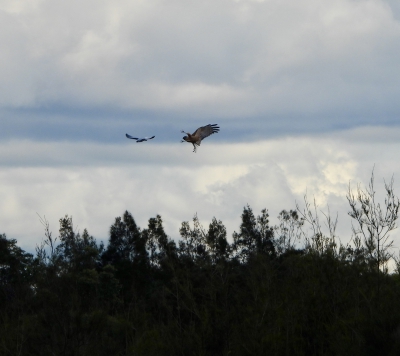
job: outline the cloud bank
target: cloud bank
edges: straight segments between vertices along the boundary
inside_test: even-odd
[[[190,123],[201,125],[213,120],[227,124],[235,137],[267,136],[326,131],[369,125],[398,125],[399,105],[400,50],[398,44],[400,38],[399,7],[394,1],[340,0],[325,2],[314,0],[254,1],[208,0],[198,3],[176,0],[133,1],[119,0],[113,2],[88,0],[63,2],[58,0],[15,1],[5,0],[0,6],[0,116],[7,125],[7,135],[3,133],[1,138],[20,137],[52,140],[55,136],[67,140],[104,140],[111,123],[122,132],[127,126],[142,130],[169,126],[175,131]],[[117,134],[107,141],[118,142]],[[169,135],[163,135],[165,141],[172,140]]]
[[[382,128],[380,132],[386,140],[364,140],[369,136],[376,137],[376,128],[347,131],[339,135],[328,135],[317,137],[289,137],[243,144],[215,144],[210,140],[200,147],[197,154],[192,153],[191,145],[153,144],[104,145],[93,143],[61,143],[9,142],[0,145],[0,197],[0,222],[2,231],[10,237],[18,239],[22,245],[32,248],[43,237],[43,230],[37,215],[46,216],[55,235],[58,229],[58,220],[66,214],[72,215],[79,231],[86,229],[99,240],[107,241],[109,228],[116,216],[122,215],[125,210],[130,211],[141,227],[145,228],[150,217],[160,214],[164,219],[166,231],[172,238],[178,238],[180,224],[184,221],[190,221],[196,213],[206,228],[214,215],[226,225],[229,235],[238,230],[243,207],[248,203],[258,215],[263,208],[269,209],[272,225],[277,223],[277,216],[282,209],[295,209],[295,204],[304,205],[303,197],[306,193],[310,202],[314,198],[321,209],[326,213],[328,205],[333,217],[337,212],[339,218],[338,235],[345,242],[349,240],[351,227],[346,196],[349,183],[355,187],[357,183],[367,184],[374,165],[377,191],[383,193],[383,178],[389,181],[394,173],[395,192],[399,192],[399,170],[396,153],[400,148],[400,142],[389,138],[397,136],[399,132]]]

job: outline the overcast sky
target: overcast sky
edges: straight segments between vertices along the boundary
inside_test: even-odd
[[[114,218],[129,210],[143,229],[150,217],[161,214],[169,237],[178,238],[180,222],[191,220],[195,213],[206,226],[214,216],[226,223],[229,234],[238,229],[243,208],[248,203],[257,215],[263,207],[269,210],[273,225],[280,210],[294,208],[306,193],[322,207],[340,215],[338,233],[343,240],[349,240],[351,227],[346,198],[349,182],[367,184],[374,164],[377,189],[383,191],[383,179],[390,180],[394,174],[396,192],[400,193],[399,155],[400,149],[400,5],[398,1],[368,0],[207,0],[199,1],[177,0],[113,0],[0,0],[0,231],[17,240],[23,248],[32,249],[43,237],[43,229],[37,215],[46,216],[55,236],[58,232],[58,220],[66,214],[72,215],[78,231],[87,228],[97,239],[105,241]],[[189,144],[180,142],[182,130],[191,131],[208,123],[220,125],[222,131],[207,138],[195,154]],[[125,132],[140,136],[157,135],[153,141],[138,144],[125,138]]]

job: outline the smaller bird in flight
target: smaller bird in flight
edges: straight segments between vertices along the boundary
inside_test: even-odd
[[[156,136],[149,137],[145,137],[141,138],[133,137],[130,135],[126,133],[126,136],[127,138],[136,140],[137,143],[146,141],[154,138]]]
[[[211,134],[218,133],[220,128],[219,129],[218,124],[209,124],[207,125],[199,128],[192,134],[186,132],[182,130],[181,132],[186,134],[188,136],[184,136],[181,142],[185,141],[193,144],[194,150],[193,148],[193,152],[196,152],[196,145],[200,146],[202,140],[207,137],[211,135]]]

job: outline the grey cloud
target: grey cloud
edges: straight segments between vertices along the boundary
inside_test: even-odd
[[[1,197],[0,212],[2,231],[19,240],[22,245],[34,247],[44,233],[36,212],[47,217],[55,234],[58,228],[58,219],[67,214],[72,215],[76,224],[81,230],[86,227],[97,239],[106,240],[109,228],[115,216],[121,215],[125,209],[131,211],[140,226],[145,227],[149,218],[159,213],[164,218],[167,234],[177,239],[180,223],[191,219],[196,213],[205,227],[215,217],[222,220],[227,227],[229,235],[239,227],[243,206],[249,203],[257,215],[264,207],[269,210],[272,224],[277,223],[277,216],[281,209],[294,209],[296,201],[303,207],[303,196],[307,193],[310,201],[315,197],[320,208],[327,213],[327,204],[333,216],[338,213],[339,220],[338,235],[345,243],[350,237],[350,220],[345,196],[350,181],[353,186],[358,183],[367,184],[374,164],[377,190],[383,192],[383,178],[389,180],[394,173],[395,193],[399,191],[397,155],[400,141],[372,141],[367,137],[362,141],[363,130],[357,130],[340,135],[326,135],[319,137],[291,137],[255,142],[251,144],[224,144],[204,143],[195,156],[190,147],[183,144],[145,145],[135,143],[131,145],[105,145],[94,143],[49,142],[45,143],[12,141],[0,144],[0,193]],[[395,135],[383,127],[379,134],[386,136]]]
[[[131,122],[137,127],[145,129],[162,125],[180,129],[182,124],[216,120],[229,126],[231,135],[239,140],[255,136],[268,137],[299,132],[322,132],[371,124],[398,125],[399,67],[400,54],[397,46],[400,30],[395,2],[349,1],[322,3],[309,0],[304,2],[206,1],[198,4],[180,1],[143,3],[120,1],[111,3],[87,1],[71,1],[67,6],[60,2],[48,1],[2,6],[0,44],[3,56],[0,74],[0,113],[7,123],[7,137],[20,137],[50,140],[54,137],[67,140],[92,140],[117,142],[117,130],[121,130]],[[95,133],[91,138],[80,130],[80,126]],[[22,129],[18,118],[33,130]],[[249,132],[243,136],[242,127]]]

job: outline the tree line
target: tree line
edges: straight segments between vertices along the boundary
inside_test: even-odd
[[[277,226],[271,226],[267,209],[256,216],[250,206],[244,206],[239,227],[230,240],[222,221],[215,218],[205,227],[194,217],[192,223],[182,222],[179,239],[174,240],[165,233],[161,216],[150,218],[146,228],[140,229],[128,210],[110,226],[108,244],[99,243],[85,230],[81,233],[75,231],[71,216],[61,217],[58,237],[53,236],[46,219],[42,219],[46,235],[33,254],[26,252],[4,234],[0,235],[0,355],[396,355],[400,354],[400,263],[394,254],[390,233],[395,228],[400,204],[393,191],[393,180],[385,185],[385,203],[378,203],[375,194],[373,174],[367,188],[357,187],[348,191],[349,215],[353,218],[351,242],[342,244],[335,233],[337,220],[320,212],[316,204],[305,201],[304,207],[280,212]],[[389,261],[394,263],[394,270],[389,270]]]

